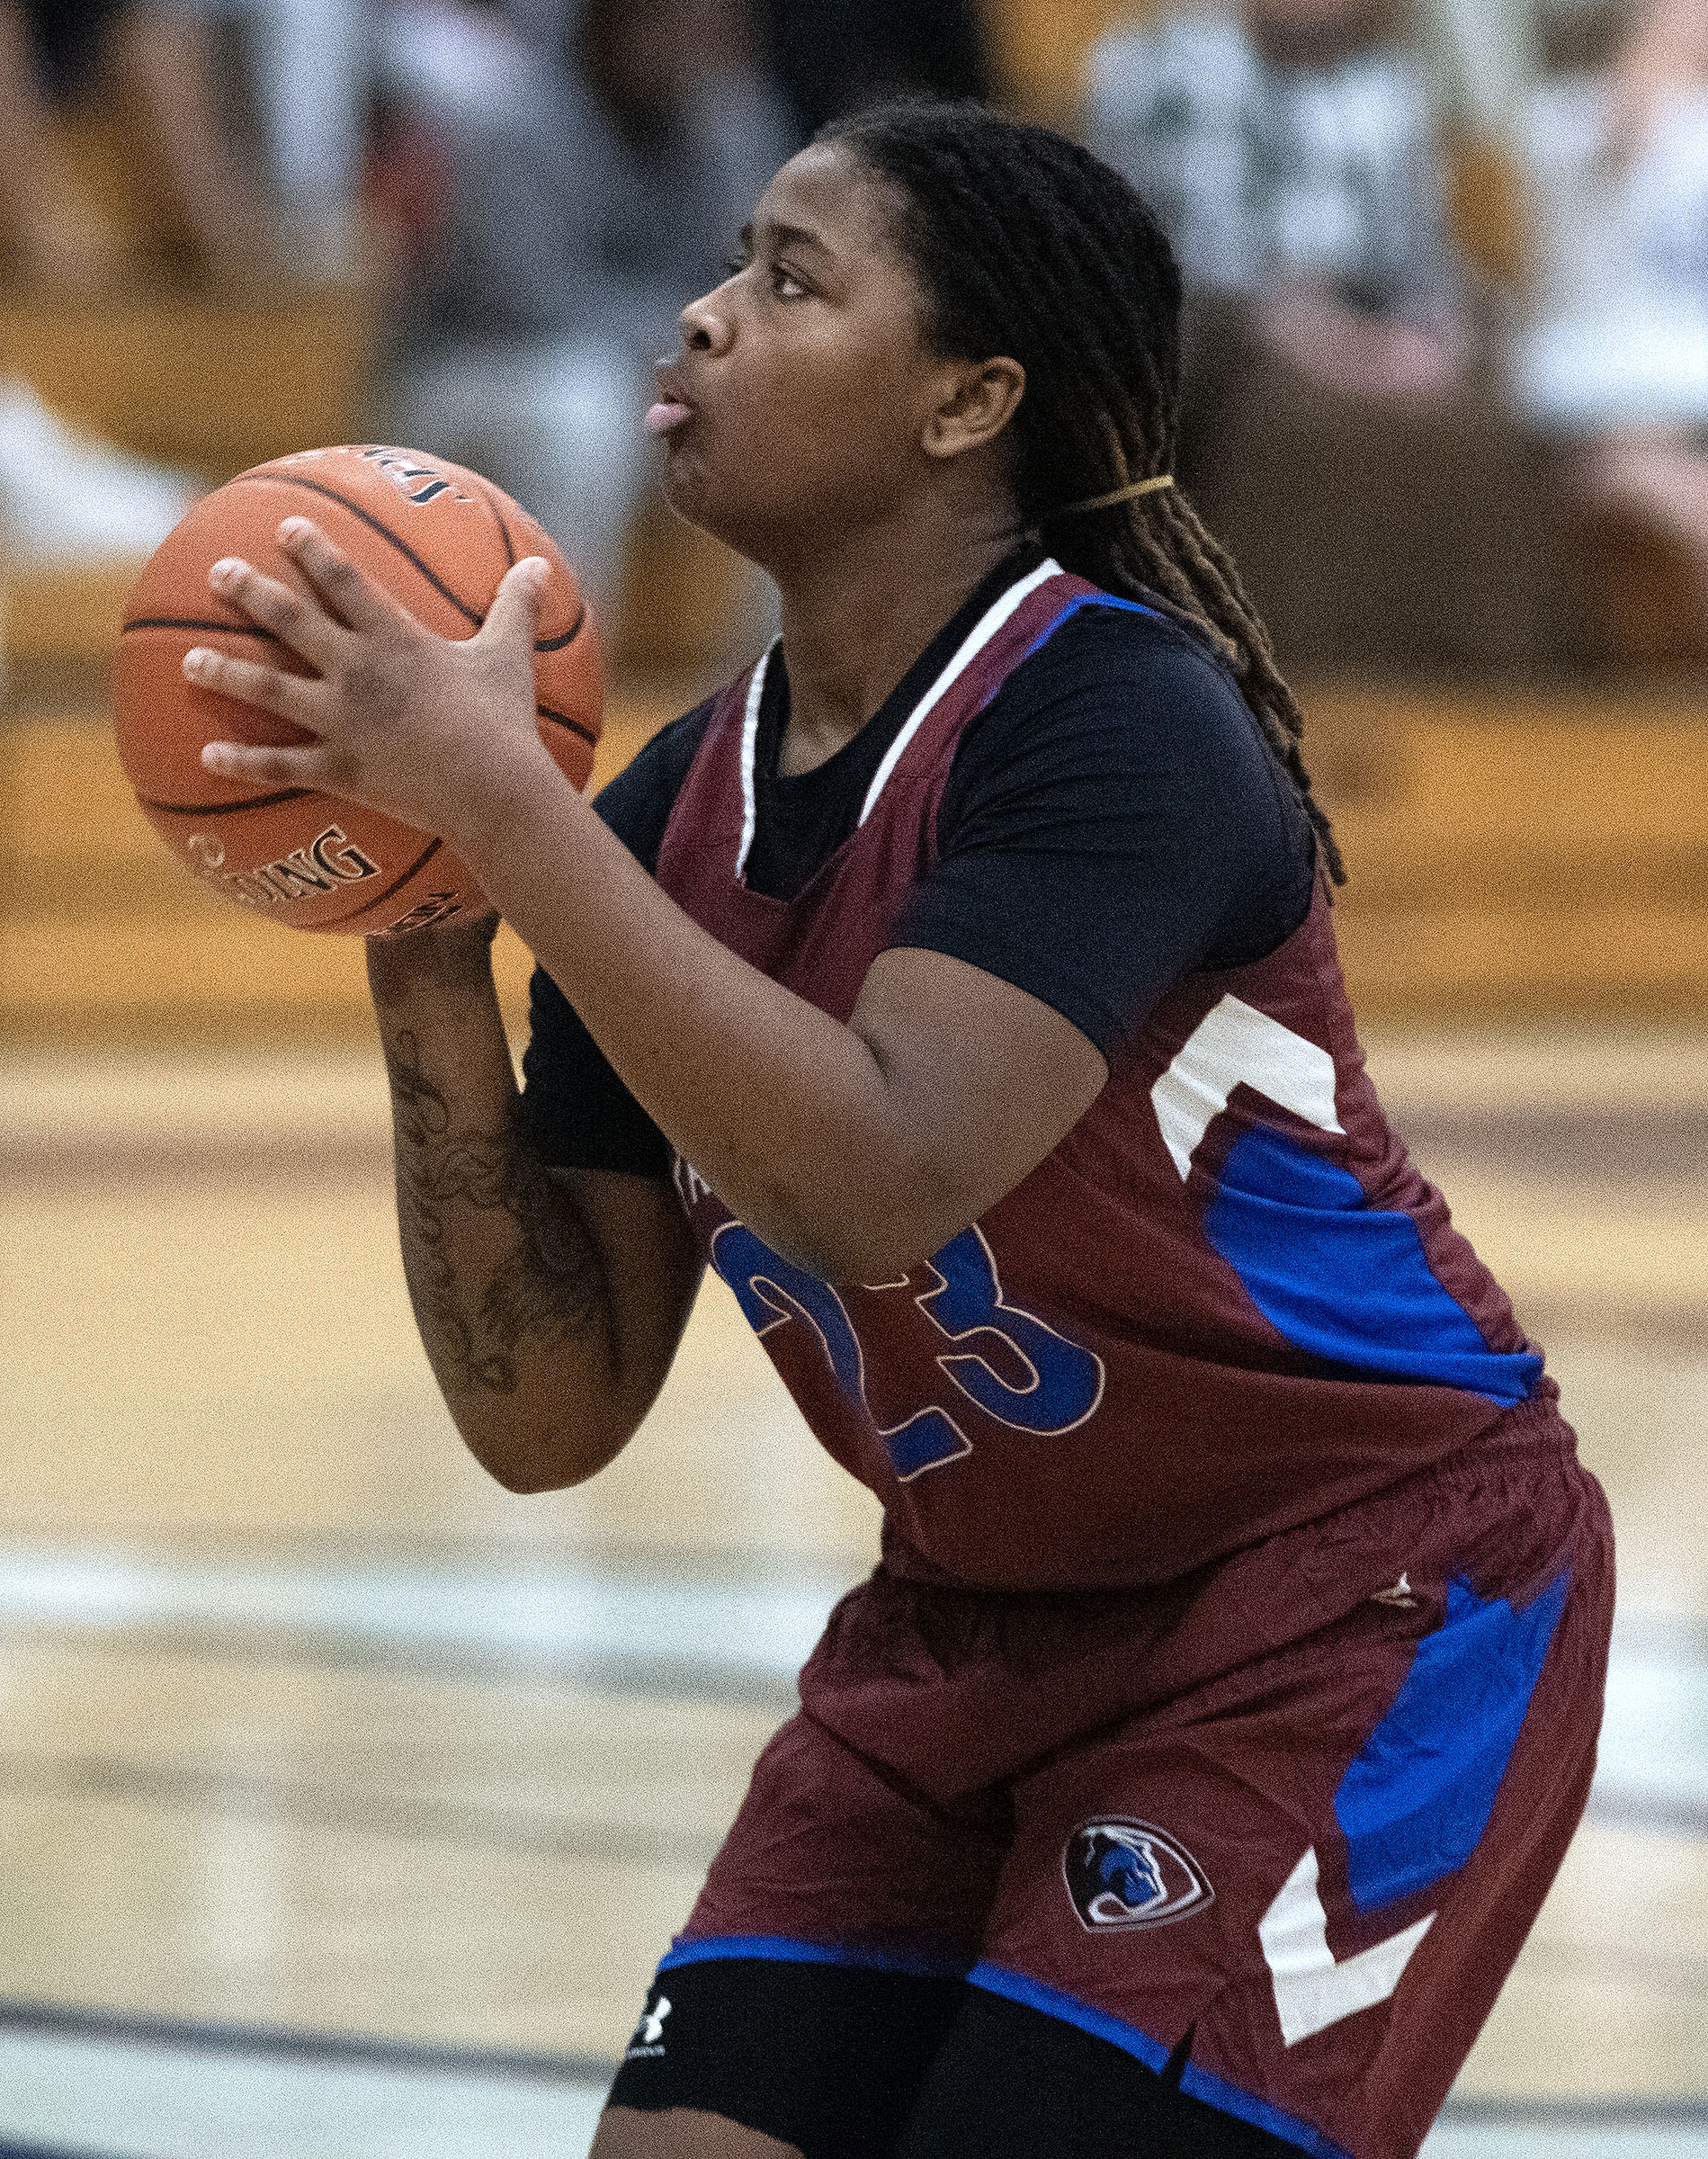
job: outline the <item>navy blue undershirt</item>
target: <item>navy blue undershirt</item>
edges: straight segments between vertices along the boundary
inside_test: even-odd
[[[1015,670],[961,736],[939,807],[937,869],[912,895],[890,942],[943,953],[984,969],[1060,1011],[1110,1059],[1183,972],[1241,964],[1272,952],[1305,918],[1314,881],[1314,836],[1296,793],[1227,672],[1192,634],[1161,616],[1088,605]],[[1024,552],[1000,565],[937,636],[864,728],[822,766],[791,778],[776,769],[788,713],[788,681],[780,651],[767,671],[756,754],[757,823],[746,876],[755,891],[789,900],[854,829],[867,789],[893,739],[984,610],[1041,558]],[[531,994],[532,1036],[524,1059],[524,1108],[532,1135],[550,1163],[648,1174],[666,1172],[670,1151],[543,970],[535,970]],[[654,871],[670,811],[711,716],[710,701],[664,729],[596,798],[597,811],[648,871]]]

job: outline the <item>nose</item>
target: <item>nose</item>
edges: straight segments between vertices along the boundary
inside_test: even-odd
[[[682,310],[679,319],[684,349],[716,356],[727,352],[734,338],[733,317],[720,298],[727,288],[722,286],[689,302]]]

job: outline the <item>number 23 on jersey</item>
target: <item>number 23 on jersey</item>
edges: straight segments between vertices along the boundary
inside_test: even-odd
[[[840,1396],[881,1440],[899,1479],[905,1482],[970,1454],[973,1446],[961,1426],[967,1403],[1010,1430],[1046,1439],[1071,1431],[1094,1415],[1102,1398],[1104,1373],[1101,1358],[1004,1296],[995,1256],[978,1225],[963,1230],[928,1261],[892,1282],[862,1286],[869,1296],[882,1298],[881,1323],[866,1330],[881,1339],[866,1342],[836,1288],[777,1255],[744,1223],[726,1219],[711,1233],[710,1259],[761,1339],[788,1327],[807,1328],[816,1338]],[[869,1358],[887,1360],[899,1332],[925,1351],[933,1379],[927,1396],[895,1422],[881,1426],[867,1398]],[[675,1169],[677,1193],[691,1214],[708,1188],[691,1167],[678,1160]],[[899,1361],[913,1371],[921,1361],[910,1355]]]

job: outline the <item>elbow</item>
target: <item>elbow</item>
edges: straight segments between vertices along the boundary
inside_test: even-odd
[[[508,1493],[521,1497],[532,1497],[572,1487],[583,1479],[561,1465],[545,1464],[533,1460],[521,1461],[471,1450],[489,1475]]]
[[[893,1282],[935,1252],[974,1218],[973,1195],[934,1161],[890,1150],[879,1159],[854,1157],[832,1174],[827,1168],[805,1188],[772,1184],[748,1199],[747,1223],[779,1257],[828,1283]]]
[[[879,1242],[851,1234],[840,1234],[808,1243],[797,1241],[787,1247],[779,1247],[780,1256],[827,1284],[867,1284],[899,1280],[924,1253],[910,1260],[896,1257],[897,1248],[887,1241]]]
[[[916,1218],[905,1219],[863,1207],[850,1216],[817,1222],[791,1221],[765,1238],[781,1257],[827,1284],[896,1282],[937,1250],[954,1232],[952,1226],[937,1235],[930,1225]]]
[[[505,1492],[523,1498],[573,1488],[593,1477],[611,1461],[631,1436],[631,1430],[559,1424],[534,1429],[508,1426],[498,1431],[474,1429],[460,1422],[461,1435],[474,1458]]]

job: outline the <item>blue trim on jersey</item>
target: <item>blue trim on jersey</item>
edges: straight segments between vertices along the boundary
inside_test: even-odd
[[[1158,2074],[1167,2066],[1170,2049],[1136,2028],[1065,1993],[983,1959],[967,1975],[969,1984],[1072,2025],[1118,2047]],[[1350,2155],[1319,2131],[1212,2074],[1187,2064],[1180,2089],[1221,2111],[1231,2114],[1320,2159],[1350,2159]]]
[[[1421,1641],[1399,1693],[1336,1790],[1335,1814],[1347,1840],[1349,1884],[1358,1910],[1366,1912],[1428,1886],[1464,1866],[1477,1846],[1490,1817],[1566,1599],[1569,1570],[1518,1612],[1504,1598],[1483,1601],[1462,1576],[1449,1582],[1444,1625]]]
[[[1371,1208],[1358,1178],[1274,1130],[1255,1126],[1243,1133],[1229,1152],[1203,1222],[1212,1246],[1235,1269],[1253,1303],[1292,1345],[1330,1362],[1390,1378],[1462,1388],[1507,1406],[1529,1399],[1542,1375],[1543,1361],[1536,1354],[1491,1351],[1476,1324],[1431,1270],[1416,1220],[1408,1213]]]
[[[1039,633],[1016,663],[1016,667],[1033,656],[1078,612],[1086,606],[1103,605],[1142,614],[1156,620],[1167,620],[1158,612],[1141,604],[1102,593],[1074,596]]]
[[[928,1954],[836,1947],[787,1938],[764,1935],[735,1935],[689,1939],[676,1942],[657,1965],[658,1972],[706,1961],[745,1959],[834,1966],[927,1978],[964,1978],[968,1962],[932,1957]]]

